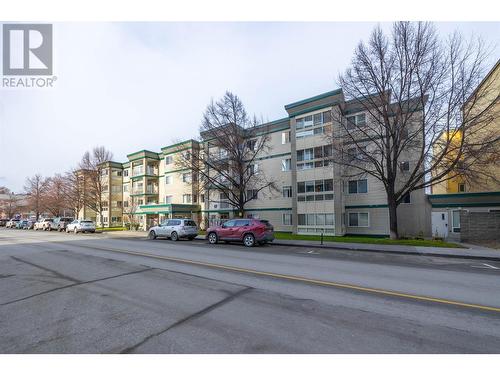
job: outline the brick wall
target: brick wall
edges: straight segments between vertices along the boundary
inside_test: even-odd
[[[461,211],[460,215],[461,235],[461,241],[465,242],[472,241],[500,241],[500,212],[469,212]]]

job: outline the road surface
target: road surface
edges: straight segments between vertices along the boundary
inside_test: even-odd
[[[266,246],[249,249],[237,244],[208,245],[203,241],[150,240],[106,234],[73,234],[0,229],[0,353],[500,353],[500,263],[406,255],[357,253],[348,251]]]

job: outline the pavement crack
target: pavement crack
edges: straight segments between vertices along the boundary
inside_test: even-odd
[[[77,283],[81,282],[81,280],[76,279],[66,275],[59,273],[59,272],[49,268],[30,262],[14,256],[11,256],[11,259],[27,264],[38,269],[51,273],[56,276],[62,279],[63,279]]]
[[[0,306],[4,306],[19,302],[33,298],[42,295],[48,294],[57,291],[69,288],[93,283],[102,281],[106,281],[112,279],[124,276],[140,273],[153,270],[156,268],[147,268],[149,269],[144,269],[125,273],[117,275],[102,278],[79,282],[52,289],[21,298],[0,304]]]
[[[119,354],[129,354],[145,343],[151,339],[160,335],[176,327],[185,323],[193,320],[210,312],[219,307],[230,302],[240,296],[255,288],[249,287],[240,290],[215,303],[184,318],[183,318],[163,329],[146,337],[138,343],[122,350]]]

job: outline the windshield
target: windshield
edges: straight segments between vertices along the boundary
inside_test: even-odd
[[[81,221],[81,223],[90,224],[94,223],[91,221],[87,221],[83,220],[85,221]]]

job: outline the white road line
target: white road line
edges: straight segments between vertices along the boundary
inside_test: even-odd
[[[480,263],[482,264],[478,266],[479,265],[472,265],[473,268],[491,269],[499,270],[500,268],[484,263]]]

